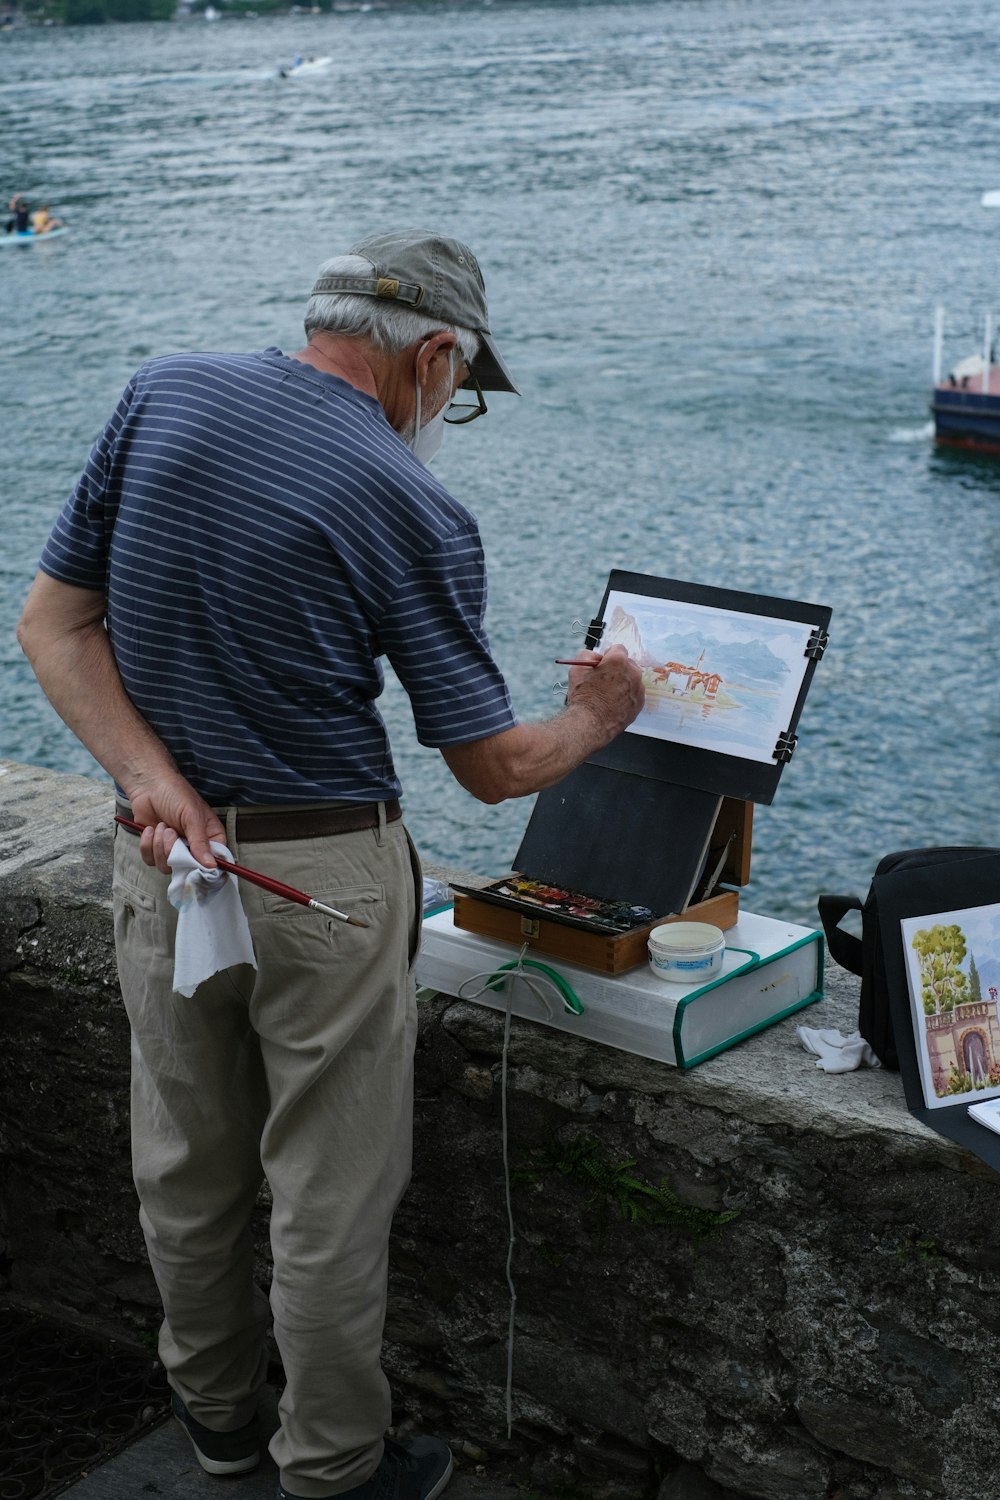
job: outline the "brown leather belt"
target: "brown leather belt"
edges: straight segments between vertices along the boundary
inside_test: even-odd
[[[375,802],[335,808],[302,808],[285,811],[258,811],[251,808],[237,808],[235,838],[238,843],[282,841],[332,836],[377,827],[379,822],[379,804]],[[402,809],[397,799],[384,803],[386,823],[401,819]],[[218,809],[219,815],[225,822],[225,809]]]

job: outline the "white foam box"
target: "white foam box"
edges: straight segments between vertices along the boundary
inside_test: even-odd
[[[819,931],[747,912],[727,932],[723,971],[707,983],[678,984],[657,978],[647,966],[618,976],[605,975],[566,961],[540,960],[525,952],[525,973],[539,980],[550,970],[568,984],[583,1008],[581,1015],[570,1011],[552,984],[540,983],[549,1011],[521,977],[505,978],[520,949],[455,927],[450,908],[424,920],[422,946],[415,973],[419,986],[505,1011],[509,1003],[515,1015],[681,1068],[689,1068],[823,998],[823,940]],[[499,975],[493,988],[486,987],[491,975]]]

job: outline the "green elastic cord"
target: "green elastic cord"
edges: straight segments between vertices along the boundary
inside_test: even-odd
[[[585,1008],[570,985],[558,971],[543,963],[528,959],[520,959],[500,965],[486,987],[495,991],[501,990],[506,979],[502,977],[508,971],[515,971],[530,967],[542,973],[553,985],[561,996],[566,1011],[579,1016],[583,1014]]]
[[[725,951],[730,952],[742,953],[749,956],[753,963],[749,965],[742,965],[739,970],[733,972],[743,972],[745,969],[761,963],[760,955],[752,950],[730,946],[728,943]],[[725,975],[726,978],[733,977],[733,974]]]

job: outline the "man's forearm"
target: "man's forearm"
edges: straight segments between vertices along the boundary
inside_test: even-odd
[[[30,592],[18,628],[19,641],[42,688],[54,709],[100,764],[123,788],[156,770],[169,771],[175,768],[169,751],[127,697],[103,624],[103,597],[81,589],[71,589],[39,574]]]
[[[105,601],[102,593],[65,585],[39,571],[29,593],[18,627],[18,639],[45,693],[58,714],[129,797],[135,819],[146,827],[139,841],[143,859],[168,874],[169,854],[177,832],[187,840],[192,854],[201,864],[214,865],[211,839],[225,840],[225,829],[219,818],[179,771],[167,747],[130,701],[118,669],[104,624]]]
[[[527,795],[556,783],[608,741],[611,736],[601,732],[597,721],[586,710],[569,708],[553,719],[532,724],[523,724],[488,739],[461,746],[446,747],[442,752],[453,774],[479,801],[497,803],[509,798]]]
[[[551,719],[532,724],[522,724],[479,741],[444,748],[442,752],[450,770],[466,789],[483,802],[494,803],[539,791],[554,784],[613,739],[634,720],[645,702],[640,671],[618,646],[602,660],[593,656],[593,669],[570,671],[569,701],[563,712]]]

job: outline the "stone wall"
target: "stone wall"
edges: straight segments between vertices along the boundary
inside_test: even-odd
[[[729,1493],[778,1500],[996,1500],[1000,1467],[1000,1269],[997,1257],[1000,1178],[913,1119],[904,1108],[899,1077],[879,1071],[825,1075],[799,1046],[790,1020],[689,1072],[676,1070],[521,1020],[511,1026],[506,1092],[515,1240],[511,1266],[516,1296],[511,1435],[507,1437],[508,1231],[502,1148],[503,1014],[439,996],[421,1001],[414,1181],[395,1222],[386,1354],[398,1415],[452,1438],[460,1455],[518,1479],[546,1498],[570,1493],[616,1500],[703,1500]],[[158,1303],[144,1255],[127,1161],[128,1033],[117,995],[110,936],[110,797],[104,784],[6,763],[0,776],[0,1066],[5,1104],[0,1134],[0,1264],[7,1295],[121,1335],[154,1327]],[[853,1030],[857,1000],[854,983],[828,969],[828,999],[799,1019]],[[267,1280],[265,1200],[258,1213],[259,1275]]]

